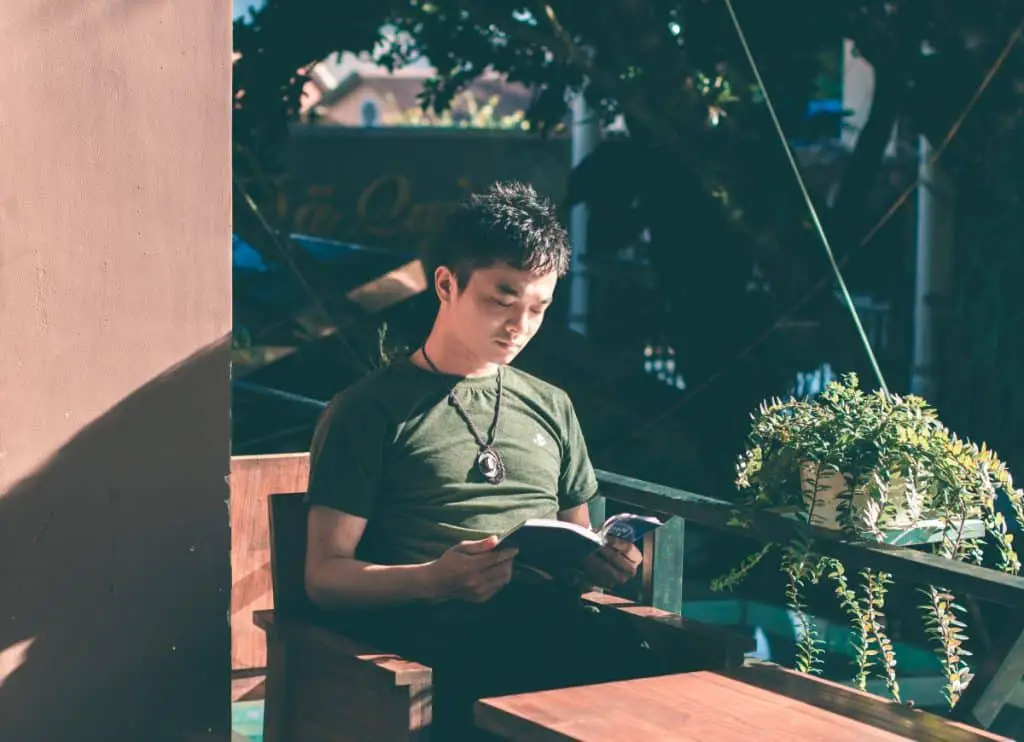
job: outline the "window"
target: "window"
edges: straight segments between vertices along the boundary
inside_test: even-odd
[[[378,125],[379,121],[379,110],[377,104],[371,100],[366,100],[362,103],[361,112],[361,118],[363,127],[373,127]]]

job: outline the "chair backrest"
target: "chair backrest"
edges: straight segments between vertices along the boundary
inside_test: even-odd
[[[307,518],[308,508],[303,493],[282,493],[269,495],[269,529],[271,564],[271,576],[275,617],[279,620],[307,617],[315,613],[315,609],[305,590],[305,562],[307,539]]]

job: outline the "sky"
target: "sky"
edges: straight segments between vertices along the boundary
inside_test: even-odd
[[[236,18],[243,15],[248,11],[250,7],[259,6],[262,2],[262,0],[233,0],[233,17]]]

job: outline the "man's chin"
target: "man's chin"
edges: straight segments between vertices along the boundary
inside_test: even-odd
[[[506,364],[512,361],[522,351],[522,347],[504,344],[495,342],[494,346],[495,352],[492,360],[496,363]]]

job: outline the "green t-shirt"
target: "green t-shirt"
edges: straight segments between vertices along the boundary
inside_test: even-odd
[[[369,520],[357,556],[379,564],[417,563],[434,559],[460,541],[501,533],[528,518],[555,518],[558,511],[583,504],[597,493],[597,481],[571,401],[563,391],[513,367],[504,367],[501,410],[495,444],[506,465],[506,479],[498,485],[487,482],[475,467],[479,448],[464,419],[448,400],[447,393],[454,383],[455,394],[483,437],[490,431],[497,395],[496,377],[465,378],[431,373],[402,358],[357,382],[334,398],[318,423],[311,448],[311,472],[307,498],[309,503],[325,506]]]

